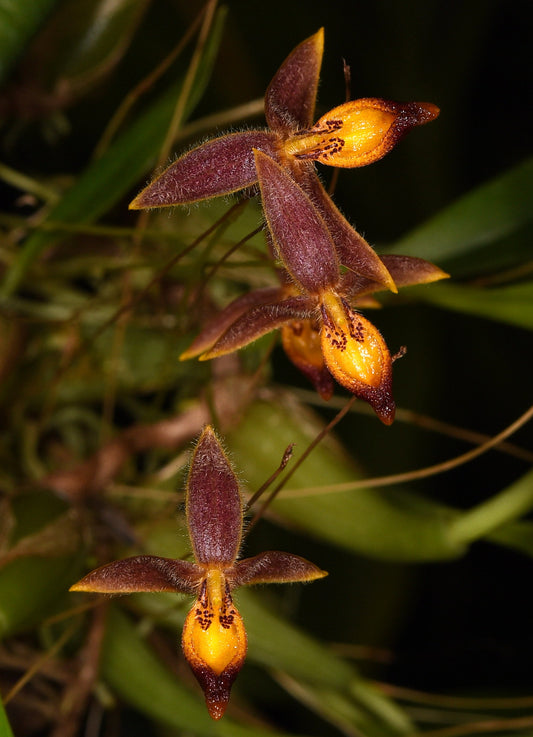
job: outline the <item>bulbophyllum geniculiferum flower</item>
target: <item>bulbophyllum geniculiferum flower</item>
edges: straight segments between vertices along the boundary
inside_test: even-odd
[[[333,390],[332,378],[357,396],[368,402],[385,425],[394,420],[395,405],[392,395],[392,358],[383,337],[374,325],[353,307],[354,303],[362,303],[372,293],[386,288],[379,277],[371,279],[351,270],[342,270],[338,251],[325,220],[311,199],[298,184],[274,159],[262,152],[256,150],[255,157],[264,210],[272,240],[274,254],[281,263],[281,287],[258,290],[238,298],[210,322],[181,358],[210,359],[238,349],[274,329],[281,328],[284,347],[289,357],[311,380],[324,398],[329,398]],[[388,256],[379,261],[398,287],[431,282],[447,276],[442,270],[423,259],[399,256]]]
[[[243,524],[243,506],[237,479],[212,428],[207,426],[200,437],[192,458],[186,489],[186,518],[195,562],[144,555],[127,558],[103,566],[93,571],[71,587],[71,591],[90,591],[111,594],[121,594],[137,592],[175,592],[194,595],[196,599],[185,620],[182,637],[183,651],[204,693],[208,710],[213,719],[221,719],[228,703],[231,687],[244,662],[247,648],[247,640],[243,621],[232,599],[232,591],[239,586],[260,583],[278,583],[314,580],[328,575],[308,561],[295,555],[277,551],[268,551],[247,559],[237,560],[242,540]]]
[[[331,232],[342,265],[363,277],[379,282],[395,292],[394,282],[381,261],[370,246],[346,221],[320,183],[314,167],[314,161],[337,167],[360,167],[379,160],[412,128],[436,118],[440,110],[432,103],[399,103],[376,98],[365,98],[343,104],[324,115],[313,125],[316,96],[323,51],[324,34],[322,29],[296,47],[278,70],[267,89],[265,97],[265,113],[268,129],[242,131],[221,136],[194,148],[178,159],[140,193],[130,204],[131,210],[190,203],[238,191],[256,184],[258,180],[254,150],[265,152],[289,173],[312,199]]]
[[[345,103],[325,114],[313,125],[314,113],[324,42],[323,28],[317,33],[299,44],[283,63],[270,83],[265,96],[265,114],[268,130],[251,130],[224,135],[209,141],[191,150],[172,164],[137,196],[129,207],[139,209],[189,203],[237,191],[255,184],[257,180],[253,149],[264,151],[290,170],[297,180],[309,175],[308,162],[315,161],[337,167],[360,167],[378,160],[391,150],[410,129],[434,119],[440,111],[432,103],[399,103],[376,98],[366,98]]]

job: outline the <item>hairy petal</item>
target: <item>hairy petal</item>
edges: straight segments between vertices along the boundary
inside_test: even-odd
[[[399,287],[403,287],[434,282],[442,279],[449,278],[448,274],[434,264],[421,258],[390,254],[381,257],[393,277],[395,282]]]
[[[186,351],[181,354],[180,360],[186,360],[197,356],[209,350],[238,318],[253,307],[274,302],[281,297],[282,292],[279,287],[255,290],[240,296],[228,305],[212,319],[208,323]]]
[[[316,300],[308,297],[299,296],[289,298],[269,304],[258,306],[246,312],[232,324],[229,328],[213,346],[210,350],[200,356],[200,360],[208,360],[238,350],[271,331],[280,327],[290,320],[309,317],[316,306]]]
[[[253,557],[238,561],[228,575],[228,580],[232,588],[238,586],[249,584],[298,582],[311,581],[324,577],[328,574],[306,559],[290,553],[275,551],[265,551]]]
[[[275,135],[266,131],[253,130],[230,134],[209,141],[193,149],[181,157],[167,168],[130,203],[130,209],[141,209],[186,204],[218,196],[232,193],[254,184],[257,180],[253,153],[253,149],[259,149],[275,155]]]
[[[311,168],[302,180],[302,186],[306,190],[325,220],[335,244],[341,264],[355,274],[380,283],[383,288],[396,292],[396,286],[392,277],[383,261],[363,237],[355,230],[341,213],[323,187],[315,171]]]
[[[436,118],[440,110],[432,103],[401,103],[375,98],[363,98],[345,103],[328,112],[311,129],[291,138],[285,145],[285,151],[299,159],[309,159],[337,167],[360,167],[376,162],[388,153],[411,128],[424,124]]]
[[[196,592],[200,580],[203,572],[200,567],[191,562],[171,559],[148,555],[142,555],[119,560],[97,568],[71,587],[70,591],[87,591],[112,594],[121,594],[139,592],[175,592],[191,594]]]
[[[391,254],[380,256],[395,282],[398,287],[404,287],[434,282],[450,276],[437,266],[421,258]],[[383,290],[384,286],[376,281],[364,278],[352,273],[348,273],[343,276],[343,294],[350,294],[355,298]]]
[[[298,45],[285,60],[273,78],[267,90],[265,97],[265,113],[268,125],[275,131],[286,132],[302,127],[307,128],[312,125],[324,44],[324,32],[321,28],[318,32]]]
[[[204,430],[197,444],[192,457],[187,483],[186,496],[186,513],[189,532],[196,561],[202,564],[214,563],[231,565],[238,555],[242,534],[242,502],[237,479],[223,450],[212,428],[208,426]]]
[[[335,246],[325,221],[306,193],[282,167],[266,154],[256,150],[256,165],[266,219],[276,248],[284,265],[295,281],[311,294],[318,294],[325,288],[336,284],[339,279],[339,267]]]

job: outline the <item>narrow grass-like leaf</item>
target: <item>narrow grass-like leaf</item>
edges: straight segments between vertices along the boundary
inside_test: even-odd
[[[277,673],[276,677],[282,686],[297,699],[308,706],[312,710],[339,729],[341,733],[349,737],[357,735],[378,735],[382,737],[386,734],[412,734],[414,729],[406,714],[395,706],[393,707],[399,719],[395,719],[398,728],[396,732],[384,730],[382,726],[377,727],[368,713],[358,702],[358,700],[337,691],[322,687],[318,688],[307,684],[304,685],[283,674]],[[378,696],[382,700],[381,694],[374,687],[369,685]]]
[[[354,709],[352,724],[367,735],[389,735],[409,733],[413,730],[408,718],[392,701],[368,685],[351,665],[332,653],[320,643],[267,609],[251,591],[239,591],[238,603],[246,623],[249,643],[249,658],[257,661],[276,670],[282,669],[293,677],[306,683],[317,689],[327,689],[352,696]]]
[[[0,83],[4,82],[9,72],[17,59],[22,53],[31,37],[39,28],[59,0],[0,0]]]
[[[505,528],[533,508],[533,471],[470,511],[461,512],[424,498],[404,489],[361,488],[328,494],[327,485],[353,480],[358,476],[341,455],[326,444],[316,448],[290,480],[286,497],[283,491],[273,503],[273,509],[291,525],[325,541],[379,559],[398,561],[440,560],[461,555],[472,542],[485,538],[499,543],[498,530],[502,528],[501,544],[512,544],[512,533],[505,534]],[[255,403],[242,424],[230,437],[230,446],[242,463],[249,484],[259,485],[264,471],[291,441],[302,449],[313,436],[309,419],[304,423],[297,410],[272,403]],[[300,497],[291,495],[291,490],[319,487],[323,478],[324,493]],[[247,438],[252,437],[252,426],[254,442],[253,457],[249,451]],[[523,536],[514,547],[524,548]],[[253,464],[248,465],[247,459],[252,457]]]
[[[3,704],[0,698],[0,737],[13,737],[13,732],[12,732]]]
[[[182,84],[182,80],[174,85],[133,122],[105,153],[101,158],[90,164],[77,181],[56,206],[49,213],[49,220],[68,223],[86,223],[94,221],[114,204],[153,166],[173,113],[177,97]],[[0,289],[0,296],[8,296],[15,290],[32,262],[44,249],[65,236],[43,231],[35,231],[25,242],[16,260],[8,272]],[[213,66],[221,35],[224,13],[219,11],[210,33],[186,109],[187,117],[191,113],[204,91]]]
[[[429,290],[419,290],[417,293],[420,299],[458,312],[472,314],[499,322],[507,323],[533,330],[533,281],[526,282],[495,288],[481,288],[455,284],[451,283],[435,285]]]
[[[116,0],[111,3],[100,0],[79,0],[74,4],[70,2],[62,5],[59,22],[55,24],[55,33],[54,40],[56,47],[55,60],[58,67],[57,75],[62,85],[66,85],[71,93],[78,93],[88,88],[107,73],[121,57],[127,47],[128,43],[148,5],[148,0]]]
[[[515,520],[533,509],[533,469],[516,482],[505,489],[474,508],[460,514],[450,526],[450,537],[460,543],[465,544],[485,536],[504,524]]]
[[[493,542],[510,548],[518,551],[532,558],[533,558],[533,523],[521,520],[519,521],[506,524],[494,530],[487,535],[487,539]]]
[[[531,205],[531,192],[533,188],[533,159],[529,159],[489,182],[472,191],[402,238],[391,247],[387,252],[423,257],[444,266],[447,260],[458,256],[476,252],[480,247],[504,237],[521,227],[533,218],[533,209]]]

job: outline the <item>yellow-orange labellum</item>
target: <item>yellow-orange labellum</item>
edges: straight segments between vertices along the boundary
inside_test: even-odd
[[[209,570],[201,588],[198,598],[186,618],[183,629],[182,642],[184,653],[204,692],[209,712],[213,719],[218,719],[223,715],[229,699],[231,685],[242,666],[246,655],[247,643],[246,634],[242,618],[234,605],[222,571],[214,568]]]
[[[363,383],[373,388],[377,388],[381,385],[384,375],[388,370],[388,361],[389,353],[384,340],[378,330],[364,316],[347,309],[334,294],[328,294],[323,296],[323,304],[330,319],[324,326],[322,332],[322,348],[328,368],[338,381],[349,389],[353,380]]]

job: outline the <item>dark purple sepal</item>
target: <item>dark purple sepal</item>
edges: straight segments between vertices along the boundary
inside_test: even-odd
[[[199,582],[204,573],[202,568],[191,562],[148,555],[130,557],[116,561],[100,567],[91,572],[70,588],[74,591],[89,591],[112,594],[120,594],[140,592],[176,592],[190,594],[196,593]]]
[[[285,60],[273,78],[267,90],[265,97],[265,113],[268,125],[275,131],[285,132],[310,127],[314,119],[314,113],[320,70],[322,61],[324,40],[324,32],[321,28],[317,33],[300,43]]]
[[[207,142],[193,149],[178,159],[167,168],[130,203],[130,209],[140,209],[162,207],[190,203],[221,195],[226,195],[256,184],[257,178],[253,153],[253,149],[258,149],[275,156],[275,134],[267,131],[253,130],[225,135]]]
[[[391,254],[380,257],[387,268],[398,288],[434,282],[448,277],[449,275],[437,266],[421,258]],[[342,293],[355,298],[387,289],[384,285],[374,280],[364,278],[352,272],[348,272],[342,276]]]
[[[265,215],[279,257],[294,280],[311,294],[318,294],[323,290],[336,284],[339,278],[339,265],[334,243],[324,219],[309,197],[292,177],[271,157],[260,151],[255,151],[256,165]]]
[[[288,298],[281,301],[258,306],[249,310],[240,316],[208,351],[200,356],[200,360],[208,360],[237,350],[251,343],[271,331],[280,327],[291,320],[308,318],[312,313],[316,305],[316,301],[310,297],[298,296]]]
[[[391,254],[381,256],[381,258],[394,280],[398,287],[404,287],[434,282],[442,279],[449,278],[449,275],[436,265],[422,258]]]
[[[200,564],[220,563],[231,566],[238,554],[242,535],[242,502],[237,479],[223,450],[212,428],[206,427],[199,439],[192,458],[187,482],[186,499],[186,508],[187,522],[195,559]]]
[[[307,192],[324,219],[330,232],[336,247],[340,263],[353,273],[382,284],[384,289],[396,290],[394,282],[384,263],[368,243],[343,216],[325,190],[314,170],[310,170],[302,181],[302,186]]]

